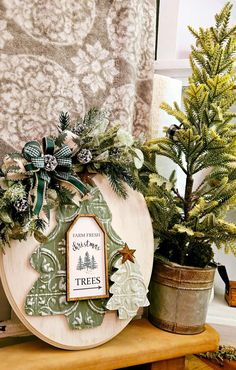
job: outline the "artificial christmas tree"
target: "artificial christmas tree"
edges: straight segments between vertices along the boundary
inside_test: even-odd
[[[232,5],[228,2],[217,16],[215,26],[206,29],[200,28],[198,32],[189,27],[196,40],[196,45],[192,47],[190,58],[192,73],[189,79],[189,86],[185,89],[183,97],[184,111],[175,102],[173,107],[163,103],[161,107],[168,113],[176,118],[179,123],[166,129],[166,137],[150,140],[144,147],[146,168],[142,168],[140,176],[143,180],[145,196],[152,219],[157,248],[150,293],[150,318],[153,323],[166,330],[188,334],[198,333],[204,330],[208,302],[214,276],[214,267],[210,266],[214,261],[213,243],[219,248],[224,247],[226,252],[231,251],[236,255],[236,225],[225,220],[226,212],[236,205],[236,127],[233,121],[236,115],[229,110],[236,100],[235,80],[236,76],[234,66],[236,46],[236,26],[229,27],[229,23]],[[176,186],[175,172],[167,180],[156,172],[156,155],[168,157],[181,169],[185,183],[184,192]],[[196,185],[196,175],[201,176],[200,184]]]
[[[236,204],[236,127],[233,121],[236,115],[229,110],[236,100],[235,81],[236,77],[234,64],[236,47],[236,26],[229,27],[229,22],[232,5],[228,2],[217,17],[215,27],[204,29],[200,28],[199,32],[189,27],[196,40],[196,46],[192,46],[190,61],[192,68],[192,73],[189,79],[189,85],[183,93],[184,111],[174,102],[174,108],[164,103],[160,107],[179,121],[179,125],[173,125],[166,130],[166,137],[154,139],[148,142],[145,148],[148,171],[142,170],[141,176],[148,185],[145,192],[146,198],[153,221],[154,232],[159,244],[158,249],[160,253],[172,261],[184,265],[203,267],[213,260],[212,243],[236,254],[236,226],[224,219],[226,212]],[[168,180],[159,175],[155,169],[155,161],[156,155],[168,157],[180,167],[185,178],[185,187],[183,195],[177,188],[174,173]],[[198,186],[194,187],[195,175],[202,174],[202,180]]]

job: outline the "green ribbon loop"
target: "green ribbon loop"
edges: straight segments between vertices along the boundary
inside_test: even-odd
[[[63,178],[58,175],[57,174],[57,178],[60,180],[63,180],[63,182],[67,183],[73,186],[76,190],[80,192],[81,195],[85,195],[88,191],[87,187],[85,186],[83,182],[78,179],[74,176],[73,175],[69,175],[67,179]]]
[[[81,181],[71,174],[72,164],[72,158],[71,160],[72,153],[71,149],[66,145],[64,145],[55,151],[55,143],[53,139],[45,137],[42,141],[42,149],[38,141],[31,141],[25,144],[22,152],[23,156],[28,162],[24,165],[28,175],[34,176],[34,182],[35,200],[33,208],[33,212],[38,215],[42,209],[48,185],[52,178],[65,182],[73,186],[82,195],[86,194],[88,191],[87,187]],[[45,156],[50,155],[56,159],[56,166],[51,170],[47,167],[45,167]]]
[[[44,137],[42,140],[43,150],[44,154],[46,154],[53,155],[54,151],[55,143],[53,139],[51,138]]]
[[[57,158],[56,155],[55,156],[57,159],[58,165],[61,166],[69,167],[69,169],[72,165],[72,162],[70,158]]]
[[[36,158],[32,158],[31,161],[34,166],[35,167],[39,169],[42,168],[44,168],[45,164],[44,162],[44,158],[43,157],[40,157]]]
[[[57,159],[61,159],[69,157],[70,158],[72,154],[72,152],[70,148],[66,145],[65,145],[62,147],[54,153],[54,155]]]
[[[23,149],[23,155],[25,159],[31,161],[32,158],[36,158],[40,156],[41,155],[41,151],[40,144],[36,141],[31,141],[27,143],[26,143]]]

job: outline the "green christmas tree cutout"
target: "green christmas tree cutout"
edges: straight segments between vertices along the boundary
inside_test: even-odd
[[[111,213],[101,193],[97,187],[91,189],[90,196],[81,201],[80,208],[73,206],[65,206],[61,211],[57,213],[57,225],[48,238],[48,242],[39,246],[33,253],[30,259],[31,266],[39,273],[39,277],[26,297],[25,306],[25,312],[29,315],[33,316],[60,315],[64,314],[68,321],[69,327],[73,329],[93,328],[102,324],[105,312],[109,309],[113,310],[112,305],[116,293],[111,289],[113,296],[109,305],[109,299],[84,300],[73,302],[66,301],[66,249],[65,236],[68,229],[72,222],[78,214],[94,214],[100,219],[107,233],[107,244],[108,264],[109,274],[113,271],[114,266],[119,269],[118,262],[114,265],[115,257],[124,244],[111,225],[112,217]],[[78,259],[77,269],[82,267],[84,270],[96,268],[96,261],[93,255],[87,255]],[[126,272],[122,265],[121,275]],[[120,308],[121,318],[125,316]],[[137,299],[135,298],[134,306],[137,307]],[[141,274],[137,274],[139,281],[141,278]],[[132,278],[136,278],[135,274]]]

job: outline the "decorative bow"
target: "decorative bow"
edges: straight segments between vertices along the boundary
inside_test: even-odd
[[[42,143],[42,150],[40,144],[36,141],[31,141],[25,144],[22,152],[22,156],[18,155],[15,159],[16,154],[8,155],[5,159],[4,163],[5,167],[6,177],[8,179],[16,180],[29,177],[33,175],[34,179],[35,199],[33,210],[35,214],[39,215],[43,205],[48,184],[49,184],[52,178],[61,181],[66,182],[76,188],[83,195],[88,191],[85,185],[81,181],[71,174],[72,164],[72,150],[66,145],[64,145],[55,151],[55,141],[51,138],[43,138]],[[13,164],[16,160],[17,158],[17,167]]]

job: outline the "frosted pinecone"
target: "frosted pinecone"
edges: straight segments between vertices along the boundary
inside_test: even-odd
[[[17,212],[21,213],[26,211],[28,208],[29,204],[27,199],[23,198],[24,199],[18,199],[16,202],[15,200],[14,207],[15,208]]]
[[[51,172],[49,171],[54,171],[58,164],[57,159],[52,155],[48,154],[44,156],[45,170]]]
[[[75,127],[73,131],[75,134],[79,136],[85,129],[86,127],[87,126],[83,123],[78,124],[76,127]]]
[[[109,155],[110,153],[110,156],[116,157],[120,157],[120,156],[122,153],[122,149],[118,147],[113,147],[115,148],[111,149]]]
[[[92,159],[92,154],[90,150],[88,149],[82,148],[84,149],[81,149],[79,153],[77,155],[77,159],[80,163],[85,164],[89,163]]]

